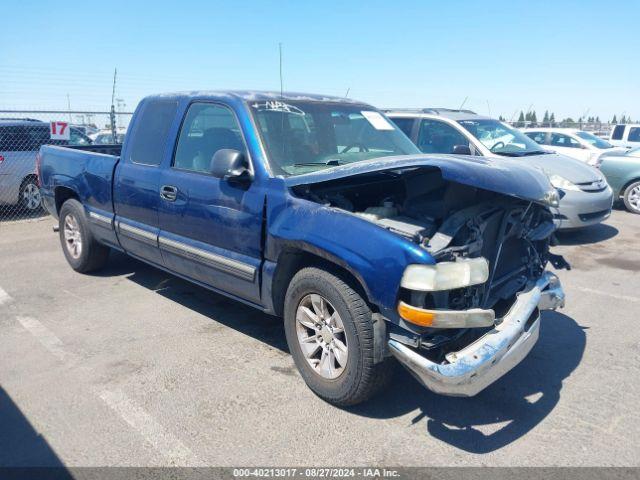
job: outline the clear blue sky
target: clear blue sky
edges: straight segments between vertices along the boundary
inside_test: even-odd
[[[0,108],[66,108],[68,92],[73,109],[95,108],[106,109],[110,105],[112,68],[118,67],[117,97],[123,98],[129,110],[146,94],[176,90],[205,89],[278,89],[278,42],[283,44],[285,89],[342,95],[350,88],[349,96],[380,106],[434,106],[457,107],[469,96],[465,106],[486,114],[510,116],[533,105],[539,116],[547,109],[556,112],[556,118],[598,115],[605,119],[624,113],[640,120],[640,62],[638,58],[640,1],[562,1],[542,2],[509,0],[457,1],[371,1],[355,2],[193,1],[152,2],[118,1],[5,1],[1,7],[3,22],[0,31]]]

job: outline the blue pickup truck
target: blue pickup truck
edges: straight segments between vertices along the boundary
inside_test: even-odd
[[[59,237],[68,263],[78,272],[89,272],[103,267],[112,248],[273,315],[283,316],[289,349],[304,381],[317,395],[340,407],[363,402],[386,384],[396,358],[430,390],[446,395],[473,396],[507,372],[525,357],[539,337],[540,311],[564,306],[564,293],[556,276],[544,269],[548,263],[563,267],[563,259],[550,253],[554,227],[550,207],[557,205],[558,195],[543,173],[526,165],[492,158],[423,155],[401,131],[374,107],[354,100],[313,95],[258,92],[191,92],[147,97],[138,105],[123,146],[42,147],[36,164],[45,208],[59,220]]]

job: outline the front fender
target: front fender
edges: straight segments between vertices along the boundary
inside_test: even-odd
[[[417,245],[370,222],[348,212],[295,197],[286,194],[282,205],[272,201],[267,214],[268,223],[265,253],[266,260],[276,262],[282,252],[296,250],[310,253],[343,267],[361,282],[370,302],[377,306],[381,311],[389,314],[391,318],[395,317],[397,298],[401,277],[408,264],[435,264],[431,255]]]

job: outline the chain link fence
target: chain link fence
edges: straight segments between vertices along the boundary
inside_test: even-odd
[[[41,199],[36,172],[36,155],[42,145],[79,145],[123,143],[132,112],[68,111],[40,110],[19,111],[15,110],[0,110],[0,222],[39,217],[46,214],[41,205]]]

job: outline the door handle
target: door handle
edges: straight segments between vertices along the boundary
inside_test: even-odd
[[[178,191],[177,187],[169,185],[163,185],[160,190],[160,197],[165,200],[170,201],[172,202],[176,200]]]

